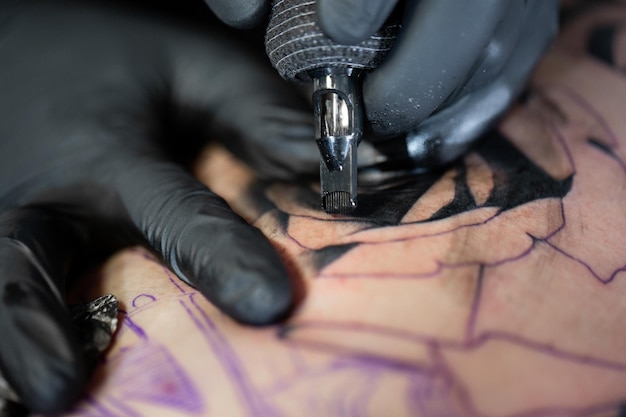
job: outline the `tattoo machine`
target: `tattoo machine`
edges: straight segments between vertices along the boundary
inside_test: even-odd
[[[391,48],[398,29],[399,24],[387,24],[368,39],[356,45],[341,45],[328,38],[320,28],[316,18],[316,1],[306,0],[274,0],[265,39],[266,52],[272,64],[284,79],[312,83],[312,97],[315,120],[315,137],[320,154],[320,180],[322,208],[328,213],[347,214],[357,206],[357,148],[363,134],[363,112],[361,86],[363,73],[376,67]]]

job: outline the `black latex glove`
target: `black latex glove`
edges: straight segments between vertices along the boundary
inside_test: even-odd
[[[556,34],[558,22],[558,0],[408,0],[402,9],[402,28],[394,46],[382,65],[367,75],[363,85],[365,111],[374,133],[383,138],[408,133],[403,143],[394,143],[392,147],[405,149],[416,165],[428,166],[445,164],[459,156],[506,111],[524,86],[534,67]],[[338,43],[353,44],[368,38],[382,25],[399,0],[317,0],[318,19],[323,30]],[[261,21],[263,11],[267,10],[270,0],[241,1],[223,0],[206,0],[218,16],[231,25],[245,27]],[[390,148],[389,144],[383,144],[383,149]]]
[[[63,299],[67,279],[80,271],[87,261],[128,244],[145,242],[182,278],[198,288],[211,302],[238,321],[259,325],[273,322],[287,315],[293,303],[292,286],[279,256],[259,230],[249,225],[170,156],[186,157],[184,150],[199,139],[218,138],[269,177],[290,177],[295,168],[315,174],[319,161],[313,140],[312,113],[264,59],[258,60],[225,38],[128,13],[87,6],[85,2],[57,2],[0,4],[0,369],[28,407],[39,412],[55,412],[68,406],[79,396],[87,375],[80,346]]]

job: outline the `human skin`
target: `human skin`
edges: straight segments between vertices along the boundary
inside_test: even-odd
[[[624,76],[624,39],[619,23],[626,22],[626,8],[616,4],[592,10],[564,28],[557,44],[544,58],[533,79],[529,94],[473,152],[445,171],[410,178],[389,190],[362,190],[360,208],[352,217],[329,216],[319,210],[316,185],[259,182],[251,171],[220,148],[208,148],[195,164],[196,175],[271,239],[286,263],[300,293],[300,303],[289,320],[278,326],[260,329],[241,326],[220,313],[192,288],[180,282],[147,251],[138,247],[117,254],[73,291],[73,300],[87,300],[104,293],[113,293],[121,300],[120,329],[97,371],[85,398],[69,416],[434,416],[598,417],[626,415],[626,301],[626,253],[626,217],[622,214],[626,201],[626,80]],[[614,28],[611,59],[586,47],[596,28],[608,25]]]

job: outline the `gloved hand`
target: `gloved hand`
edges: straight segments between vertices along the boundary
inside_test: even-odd
[[[363,88],[365,111],[374,133],[381,138],[407,133],[406,137],[396,138],[393,147],[383,143],[381,149],[403,147],[417,165],[433,166],[447,163],[459,156],[506,111],[524,86],[533,68],[556,34],[558,19],[558,0],[408,0],[402,11],[402,28],[394,46],[382,65],[365,76]],[[354,44],[368,38],[384,23],[398,2],[390,0],[316,0],[320,27],[337,43]],[[226,22],[237,27],[247,27],[260,22],[270,0],[206,0],[214,12]]]
[[[79,397],[87,375],[80,346],[63,299],[67,280],[81,273],[88,262],[128,244],[147,243],[179,277],[197,287],[207,298],[235,320],[260,326],[281,319],[289,312],[293,302],[292,285],[281,260],[263,234],[234,213],[223,200],[193,178],[182,164],[199,140],[217,138],[268,176],[290,178],[294,170],[316,173],[319,162],[313,138],[312,114],[308,106],[265,62],[242,50],[242,46],[197,28],[187,28],[81,2],[3,2],[0,6],[0,255],[0,370],[28,407],[37,412],[50,413],[64,409]]]

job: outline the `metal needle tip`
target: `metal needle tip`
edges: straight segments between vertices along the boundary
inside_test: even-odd
[[[327,213],[332,214],[347,214],[351,212],[356,206],[356,201],[352,199],[349,192],[341,191],[335,191],[333,192],[329,192],[324,194],[322,198],[322,204],[323,208]]]

